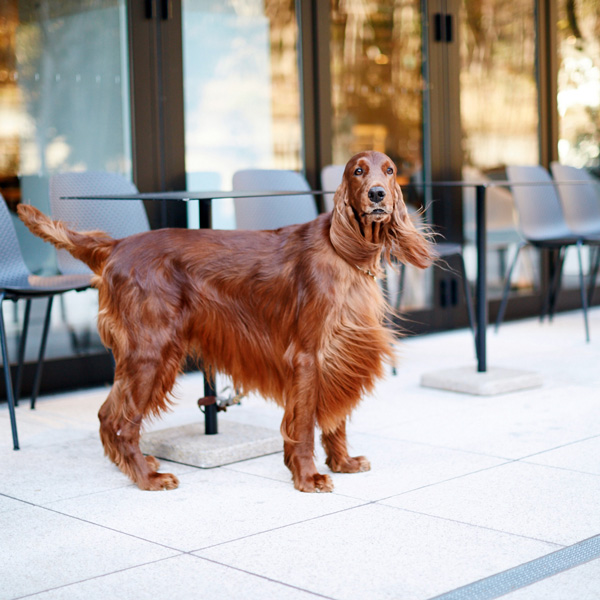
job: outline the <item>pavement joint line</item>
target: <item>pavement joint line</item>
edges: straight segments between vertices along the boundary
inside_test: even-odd
[[[467,526],[476,528],[501,534],[529,540],[544,543],[550,546],[555,546],[561,549],[566,547],[564,544],[526,535],[482,525],[472,522],[455,519],[448,517],[401,507],[390,504],[386,504],[382,501],[375,501],[375,504],[379,504],[388,508],[414,514]]]
[[[592,537],[533,560],[434,597],[429,600],[492,600],[551,577],[594,560],[600,558],[600,534]]]

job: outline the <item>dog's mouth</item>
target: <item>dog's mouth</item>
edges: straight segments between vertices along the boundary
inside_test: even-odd
[[[377,208],[369,212],[368,214],[374,215],[377,214],[388,214],[386,213],[388,212],[381,208]]]

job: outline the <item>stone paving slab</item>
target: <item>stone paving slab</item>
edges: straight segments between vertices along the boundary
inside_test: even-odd
[[[461,367],[424,373],[421,378],[421,386],[468,394],[488,396],[503,394],[543,386],[542,377],[535,372],[504,368],[490,368],[485,372],[479,372],[473,367]]]
[[[144,454],[150,454],[158,458],[202,468],[212,468],[282,451],[284,446],[279,432],[256,426],[221,420],[219,424],[219,431],[217,435],[206,435],[203,421],[196,423],[154,431],[142,435],[140,446]]]

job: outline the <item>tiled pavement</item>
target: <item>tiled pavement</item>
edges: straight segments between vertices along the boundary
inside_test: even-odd
[[[581,312],[559,315],[551,325],[529,320],[505,324],[498,335],[489,333],[488,365],[534,370],[544,378],[542,388],[491,397],[478,397],[424,388],[418,384],[424,371],[475,364],[470,332],[461,331],[403,340],[397,377],[390,374],[356,412],[348,429],[354,452],[368,455],[373,470],[357,475],[332,474],[336,488],[332,494],[303,494],[294,490],[280,453],[209,470],[163,462],[163,469],[176,473],[182,485],[170,492],[141,492],[104,457],[97,433],[97,411],[108,390],[96,389],[41,398],[34,412],[23,402],[17,410],[21,450],[13,452],[6,404],[0,406],[0,600],[28,597],[44,600],[125,598],[208,599],[426,599],[445,594],[450,598],[492,598],[502,594],[510,600],[583,600],[600,598],[600,563],[594,551],[578,564],[569,560],[572,545],[600,534],[600,309],[591,312],[591,343],[585,344]],[[200,420],[195,401],[202,387],[201,374],[182,376],[174,411],[148,428],[157,429]],[[258,398],[250,398],[219,417],[278,430],[282,411]],[[558,551],[557,575],[526,579],[547,556]],[[503,573],[531,561],[515,589],[500,585]],[[316,453],[323,472],[323,452]]]

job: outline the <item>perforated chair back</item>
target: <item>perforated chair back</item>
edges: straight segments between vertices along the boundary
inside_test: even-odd
[[[23,287],[28,286],[28,279],[30,272],[26,265],[21,253],[14,225],[8,208],[2,195],[0,193],[0,289],[14,287]]]
[[[331,191],[335,192],[342,181],[345,165],[326,165],[321,172],[321,183],[323,191]],[[327,211],[332,211],[334,207],[334,194],[324,194],[324,203]]]
[[[90,172],[63,173],[52,176],[50,180],[50,205],[52,217],[66,222],[77,231],[101,230],[118,239],[149,230],[149,222],[142,200],[63,200],[63,196],[134,194],[138,193],[137,186],[119,174],[89,171]],[[90,273],[88,267],[64,250],[57,250],[58,264],[61,273]]]
[[[600,234],[600,183],[596,180],[584,169],[559,164],[558,162],[551,162],[551,168],[554,179],[558,182],[563,181],[579,181],[584,183],[575,185],[561,184],[557,185],[565,218],[570,228],[576,233],[583,236],[596,234]]]
[[[270,197],[240,198],[234,200],[237,229],[255,230],[274,229],[289,225],[302,223],[312,220],[319,215],[312,195],[308,195]],[[294,171],[280,170],[251,169],[238,171],[233,175],[232,186],[234,191],[311,191],[310,185],[302,175]]]
[[[542,166],[507,166],[508,181],[512,184],[525,183],[534,185],[510,185],[513,195],[518,215],[519,227],[522,234],[528,241],[539,241],[573,237],[573,233],[566,223],[558,196],[549,173]]]

